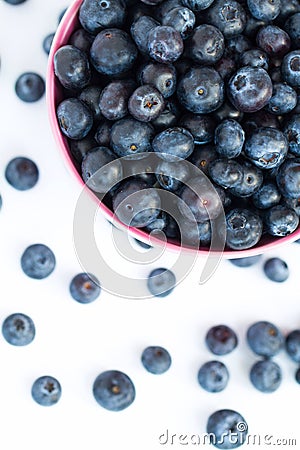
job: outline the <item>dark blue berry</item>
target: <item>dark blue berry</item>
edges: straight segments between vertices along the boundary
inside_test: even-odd
[[[283,80],[288,84],[293,87],[298,88],[300,87],[300,50],[294,50],[294,51],[287,53],[283,58],[281,66],[281,71]]]
[[[259,67],[264,69],[268,72],[269,60],[269,59],[267,55],[263,50],[254,48],[256,49],[252,49],[248,50],[242,54],[241,55],[239,59],[239,64],[241,67],[246,66],[250,66],[255,68]]]
[[[9,161],[5,169],[5,177],[8,183],[13,187],[18,190],[24,191],[33,188],[36,184],[39,178],[39,171],[37,166],[34,161],[28,158],[24,157],[16,157]]]
[[[266,109],[272,113],[278,115],[286,114],[292,111],[296,107],[297,101],[297,92],[290,86],[285,83],[273,83],[273,91],[272,96],[268,104],[266,105]]]
[[[157,26],[153,28],[149,31],[148,38],[148,51],[151,58],[161,63],[171,63],[176,61],[180,57],[183,52],[184,48],[183,41],[179,31],[174,28],[170,26],[165,26]]]
[[[274,356],[278,354],[283,347],[284,342],[284,338],[279,328],[272,323],[267,321],[259,321],[252,324],[247,330],[246,336],[247,342],[251,350],[257,355],[269,358]]]
[[[173,290],[176,284],[176,279],[175,275],[171,270],[164,268],[158,268],[151,271],[148,277],[147,282],[147,286],[149,291],[153,296],[158,297],[164,297],[170,294]]]
[[[235,120],[231,119],[226,119],[221,122],[215,129],[214,135],[215,149],[221,156],[229,158],[234,158],[240,155],[241,151],[242,151],[245,139],[245,134],[243,129],[239,122]]]
[[[220,409],[211,414],[208,419],[206,427],[206,432],[208,433],[211,444],[220,449],[234,449],[240,447],[246,440],[248,432],[248,426],[243,416],[239,413],[233,410],[227,409]]]
[[[209,392],[215,393],[223,391],[226,387],[228,383],[229,379],[229,373],[227,368],[225,364],[220,361],[208,361],[201,366],[198,372],[197,378],[200,385],[203,389]]]
[[[51,48],[51,47],[55,33],[49,33],[43,40],[42,45],[44,52],[48,55],[49,55]]]
[[[283,282],[287,280],[289,276],[289,268],[286,262],[280,258],[278,257],[274,257],[266,260],[263,266],[263,270],[268,279],[275,282]]]
[[[210,351],[215,355],[222,356],[230,353],[237,347],[238,343],[238,339],[236,334],[233,329],[226,325],[220,324],[222,325],[217,325],[210,328],[207,333],[205,337],[205,342]]]
[[[56,261],[55,256],[51,249],[47,246],[43,244],[33,244],[26,248],[21,257],[21,267],[24,273],[29,277],[35,279],[43,279],[49,276],[53,271],[56,265]]]
[[[158,156],[167,161],[176,161],[180,159],[185,159],[190,156],[193,151],[194,147],[194,140],[192,135],[188,130],[179,127],[175,127],[164,130],[160,133],[155,136],[152,142],[152,147],[154,152],[156,152]]]
[[[54,67],[54,73],[64,88],[72,90],[78,90],[82,89],[88,85],[91,79],[91,69],[87,54],[76,47],[69,44],[61,47],[56,51],[53,59]]]
[[[15,84],[15,92],[19,99],[25,102],[30,103],[38,101],[44,95],[45,91],[45,82],[43,78],[39,74],[32,72],[25,72],[18,77]]]
[[[134,81],[130,79],[126,80],[119,80],[113,81],[106,85],[102,91],[99,97],[98,105],[101,112],[104,117],[109,120],[116,120],[120,119],[124,117],[128,114],[128,101],[130,96],[134,90],[136,86]]]
[[[151,84],[160,91],[164,98],[168,98],[173,95],[176,89],[177,77],[175,67],[171,64],[165,64],[153,62],[149,62],[143,66],[139,75],[139,77],[141,84]]]
[[[69,287],[70,293],[73,299],[80,303],[84,304],[93,302],[95,300],[99,297],[101,290],[100,284],[97,278],[93,275],[89,273],[80,273],[75,275],[71,281]]]
[[[94,121],[100,121],[102,117],[102,112],[100,102],[100,96],[103,91],[102,91],[101,87],[94,85],[89,85],[83,89],[78,97],[78,99],[82,101],[91,111],[92,112]]]
[[[148,35],[151,30],[159,25],[159,22],[152,17],[147,15],[142,15],[134,20],[131,26],[130,31],[132,37],[141,54],[148,55]]]
[[[51,376],[45,375],[47,376],[42,376],[36,379],[33,384],[31,389],[31,393],[32,397],[39,405],[44,406],[50,406],[54,405],[58,402],[61,397],[62,391],[61,386],[58,380]]]
[[[158,181],[162,188],[173,192],[177,192],[185,181],[188,180],[190,174],[188,165],[183,164],[179,161],[175,162],[166,161],[162,161],[157,165],[156,172],[156,177]]]
[[[285,349],[288,355],[291,359],[297,363],[300,363],[300,332],[299,328],[294,330],[290,331],[287,335],[285,339]]]
[[[275,361],[271,360],[262,360],[253,364],[250,370],[250,380],[253,386],[258,390],[264,393],[272,393],[278,389],[282,381],[282,372],[280,367]]]
[[[237,161],[233,159],[221,158],[216,158],[210,162],[208,170],[209,175],[214,182],[219,185],[225,188],[231,188],[238,185],[242,182],[243,177],[243,173],[242,166]]]
[[[226,226],[227,232],[226,239],[226,243],[228,247],[234,250],[242,250],[250,248],[255,246],[259,241],[262,235],[263,227],[263,223],[261,218],[255,213],[250,210],[243,208],[235,208],[226,213]]]
[[[18,5],[23,3],[27,0],[3,0],[7,3],[13,5]]]
[[[153,374],[162,374],[166,372],[170,367],[172,362],[170,354],[166,349],[160,346],[149,346],[143,350],[141,357],[141,361],[145,369],[149,372]]]
[[[268,209],[265,214],[264,219],[265,228],[268,233],[273,236],[286,236],[294,232],[297,228],[299,224],[299,217],[295,210],[285,205],[275,205]]]
[[[60,128],[63,134],[69,138],[77,140],[86,137],[91,130],[93,125],[93,114],[90,108],[83,102],[77,98],[66,98],[59,103],[57,107],[56,113]]]
[[[280,166],[277,173],[276,177],[277,185],[281,193],[284,197],[291,198],[300,198],[300,158],[291,158],[285,160]]]
[[[213,2],[215,0],[182,0],[182,4],[187,7],[191,9],[192,11],[196,12],[207,9]]]
[[[155,119],[163,112],[165,105],[165,101],[160,91],[156,88],[150,84],[146,84],[140,86],[136,88],[130,97],[128,103],[128,109],[131,115],[136,119],[142,122],[147,122],[151,121]]]
[[[183,40],[188,38],[191,32],[195,25],[196,19],[195,15],[191,9],[181,6],[179,6],[170,10],[162,19],[162,25],[166,26],[170,26],[177,30],[180,34]]]
[[[82,27],[87,31],[92,34],[96,34],[100,31],[105,28],[117,27],[121,27],[125,20],[126,12],[125,3],[121,0],[83,0],[83,1],[79,9],[79,20]]]
[[[295,375],[295,379],[298,384],[300,384],[300,369],[299,367],[296,371]]]
[[[225,40],[223,35],[219,29],[215,26],[207,24],[201,24],[192,31],[191,35],[186,42],[185,47],[187,54],[192,60],[198,64],[207,64],[212,65],[216,63],[222,56],[224,52],[225,46]]]
[[[264,179],[262,170],[255,166],[250,162],[246,160],[242,160],[240,164],[241,165],[242,173],[243,177],[242,177],[241,181],[231,188],[229,192],[235,196],[240,197],[249,197],[253,195],[260,188],[262,184]]]
[[[118,370],[108,370],[99,374],[95,380],[93,386],[93,395],[98,404],[104,408],[111,411],[119,411],[123,410],[131,405],[135,399],[135,387],[132,381],[128,375]]]
[[[234,266],[245,268],[250,267],[256,264],[261,260],[262,256],[263,255],[255,255],[253,256],[236,258],[228,260],[233,264]]]
[[[242,33],[246,25],[247,18],[246,17],[246,12],[241,4],[234,0],[215,0],[207,12],[207,22],[213,25],[219,29],[223,34],[225,38],[229,38],[238,35]]]
[[[79,49],[87,54],[89,54],[90,48],[94,39],[94,36],[86,31],[85,29],[81,28],[79,28],[72,33],[69,40],[69,44]]]
[[[193,136],[195,145],[200,145],[208,143],[213,141],[214,134],[215,128],[215,121],[211,115],[201,115],[190,113],[186,113],[180,117],[179,121],[179,125],[184,128],[191,132]]]
[[[199,169],[204,173],[208,175],[210,163],[219,157],[215,150],[214,146],[213,146],[209,144],[207,145],[195,146],[194,150],[190,157],[187,159],[191,162]]]
[[[111,128],[110,137],[110,144],[115,154],[121,157],[126,157],[131,156],[134,158],[138,159],[140,153],[143,158],[146,152],[152,151],[151,142],[155,133],[151,124],[139,121],[131,117],[126,117],[126,118],[116,121]]]
[[[290,36],[284,30],[277,26],[273,24],[268,24],[259,28],[255,37],[257,45],[271,57],[273,56],[277,56],[281,57],[285,54],[290,50],[291,42]]]
[[[33,320],[28,316],[22,313],[14,313],[5,318],[2,325],[2,332],[3,336],[8,343],[15,346],[24,346],[30,344],[33,340],[35,336],[35,326]]]
[[[292,41],[293,47],[295,49],[300,47],[300,12],[295,13],[289,16],[284,24],[284,29],[288,34],[290,37]]]
[[[253,134],[247,138],[245,142],[245,155],[258,167],[264,169],[269,169],[279,167],[286,157],[288,150],[288,142],[283,132],[279,130],[269,127],[261,127],[251,133]]]
[[[279,204],[281,199],[281,195],[275,182],[266,180],[257,191],[252,195],[251,200],[254,206],[259,209],[267,209]]]
[[[281,6],[281,0],[247,0],[247,5],[251,14],[255,18],[259,20],[267,21],[272,21],[279,15]]]
[[[300,114],[292,114],[284,123],[282,128],[283,132],[287,139],[288,140],[289,150],[293,155],[300,156]]]

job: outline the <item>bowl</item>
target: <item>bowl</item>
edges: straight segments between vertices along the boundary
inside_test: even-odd
[[[59,151],[64,161],[72,176],[76,179],[78,184],[84,188],[85,184],[82,178],[78,167],[70,151],[68,140],[62,133],[59,126],[56,114],[56,107],[63,98],[63,89],[54,72],[54,56],[56,51],[62,46],[68,43],[70,37],[73,32],[80,27],[78,16],[79,9],[83,0],[75,0],[66,11],[59,25],[54,37],[49,55],[46,82],[46,96],[49,119],[51,128]],[[222,255],[223,258],[232,259],[252,256],[261,254],[271,250],[273,251],[282,246],[292,242],[300,238],[300,228],[298,227],[294,232],[284,237],[274,237],[270,235],[263,235],[259,242],[253,247],[241,250],[233,250],[226,247],[215,250],[212,248],[203,247],[197,248],[182,244],[168,239],[166,242],[152,233],[151,238],[151,246],[160,246],[164,245],[167,250],[176,253],[181,252],[203,256],[210,254]],[[89,190],[90,196],[106,219],[120,229],[139,241],[149,244],[149,234],[141,229],[125,225],[118,219],[110,208],[92,191]]]

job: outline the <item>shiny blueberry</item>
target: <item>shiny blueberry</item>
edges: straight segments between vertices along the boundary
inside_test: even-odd
[[[158,346],[149,346],[143,350],[141,357],[141,361],[145,369],[149,372],[153,374],[162,374],[166,372],[170,367],[172,362],[170,354],[164,347]]]
[[[174,192],[178,191],[186,180],[188,180],[190,174],[189,170],[188,165],[180,163],[182,161],[172,162],[163,160],[157,165],[156,172],[156,176],[157,180],[163,189],[165,189]]]
[[[192,60],[198,64],[207,64],[212,65],[216,63],[222,56],[224,52],[225,46],[225,40],[223,35],[220,30],[216,27],[212,25],[206,24],[201,24],[193,30],[185,45],[187,54]]]
[[[247,5],[253,17],[259,20],[267,21],[271,21],[275,19],[279,14],[281,6],[281,0],[247,0]]]
[[[293,155],[300,156],[300,114],[292,114],[284,121],[282,130],[288,141],[289,149],[289,150]]]
[[[256,193],[262,185],[264,178],[262,170],[250,162],[246,160],[242,160],[240,164],[242,172],[242,180],[230,189],[230,193],[238,197],[250,197]]]
[[[82,139],[87,136],[91,129],[93,125],[93,114],[90,108],[83,102],[77,98],[66,98],[58,104],[56,112],[59,125],[61,130],[64,135],[71,139]]]
[[[194,147],[194,140],[192,134],[187,130],[183,128],[179,127],[175,127],[164,130],[160,133],[155,136],[152,142],[152,147],[154,152],[156,152],[158,156],[167,161],[175,161],[179,159],[185,159],[190,156],[193,151]]]
[[[119,411],[123,410],[131,405],[135,399],[135,387],[130,377],[126,374],[118,370],[108,370],[99,374],[96,378],[93,384],[93,394],[97,403],[104,408],[111,411]]]
[[[227,227],[226,243],[228,247],[234,250],[241,250],[253,247],[258,243],[261,237],[263,229],[263,223],[261,218],[255,213],[248,209],[242,208],[234,208],[226,214],[226,229]]]
[[[241,67],[246,66],[250,66],[255,68],[259,67],[265,69],[267,72],[268,70],[269,59],[268,56],[263,50],[254,48],[256,49],[252,49],[248,50],[241,55],[239,59],[239,64]]]
[[[59,400],[61,396],[62,392],[61,386],[58,380],[51,376],[45,375],[47,376],[42,376],[35,380],[32,386],[31,391],[32,398],[41,406],[51,406],[56,404]]]
[[[225,188],[231,188],[238,185],[242,182],[243,176],[243,170],[241,165],[236,160],[232,159],[228,159],[224,157],[225,158],[217,158],[211,161],[209,165],[208,170],[209,175],[214,182],[219,185]]]
[[[257,355],[262,356],[267,358],[272,357],[278,354],[283,347],[284,342],[284,338],[279,328],[272,323],[267,321],[259,321],[252,324],[247,330],[246,336],[247,342],[251,350]]]
[[[296,198],[296,199],[300,197],[300,158],[289,158],[284,161],[280,166],[277,173],[276,177],[277,185],[281,194],[285,197],[290,198]]]
[[[256,264],[261,260],[262,256],[263,255],[255,255],[253,256],[243,257],[231,259],[229,260],[234,266],[245,268],[250,267]]]
[[[75,47],[76,47],[87,54],[89,54],[90,48],[94,39],[94,36],[86,31],[85,29],[81,28],[79,28],[72,33],[69,40],[69,44]]]
[[[255,37],[257,45],[271,57],[273,56],[277,56],[281,57],[289,51],[291,44],[291,40],[289,34],[278,26],[271,24],[267,24],[259,28]]]
[[[213,2],[215,0],[182,0],[182,4],[193,11],[196,12],[207,9]]]
[[[278,115],[286,114],[292,111],[296,107],[297,103],[297,93],[292,87],[285,83],[273,83],[273,91],[272,96],[269,102],[266,106],[266,109],[272,113]]]
[[[300,50],[299,49],[293,51],[286,54],[283,58],[281,66],[281,71],[283,79],[286,83],[293,87],[298,88],[300,87]]]
[[[94,85],[89,85],[83,89],[78,97],[78,99],[82,101],[91,111],[93,115],[93,119],[96,121],[100,121],[102,117],[102,112],[100,108],[100,95],[102,91],[101,87]]]
[[[101,290],[100,283],[94,275],[87,273],[80,273],[75,275],[71,281],[69,288],[72,298],[78,302],[83,304],[92,302],[98,298],[100,294]]]
[[[250,370],[250,380],[253,386],[258,390],[264,393],[272,393],[278,389],[282,381],[282,372],[280,367],[274,360],[260,360],[253,364]]]
[[[176,89],[177,77],[175,67],[171,64],[164,64],[151,61],[144,65],[139,76],[141,84],[151,84],[160,91],[164,98],[167,98],[173,95]]]
[[[286,236],[294,232],[297,228],[299,224],[299,217],[295,210],[285,205],[275,205],[267,210],[264,217],[264,222],[266,231],[271,235],[276,236]]]
[[[251,200],[254,206],[259,209],[267,209],[279,204],[281,199],[281,195],[279,191],[276,183],[272,181],[266,180],[257,191],[252,195]]]
[[[159,62],[164,63],[171,63],[176,61],[180,57],[183,52],[184,48],[183,41],[179,31],[171,26],[165,26],[157,26],[153,28],[149,31],[148,38],[148,51],[151,58]]]
[[[23,101],[29,103],[38,101],[44,95],[45,91],[45,82],[43,78],[39,74],[32,72],[25,72],[18,77],[15,84],[15,91],[18,98]]]
[[[209,392],[215,393],[223,391],[226,387],[228,383],[229,379],[229,373],[227,368],[225,364],[220,361],[208,361],[201,366],[198,372],[197,378],[200,385],[203,389]]]
[[[205,337],[205,342],[210,351],[215,355],[222,356],[230,353],[237,347],[238,343],[238,339],[236,334],[232,328],[226,325],[221,324],[212,327],[209,329]]]
[[[91,77],[91,69],[87,54],[76,47],[68,44],[61,47],[55,52],[54,59],[54,73],[64,88],[72,90],[81,90],[89,84]]]
[[[8,343],[15,346],[24,346],[30,344],[33,340],[35,336],[35,327],[34,323],[30,317],[22,313],[14,313],[5,318],[2,325],[2,332],[3,336]]]
[[[285,339],[285,349],[288,355],[291,359],[297,363],[300,363],[300,332],[299,328],[294,330],[290,331],[287,335]]]
[[[44,52],[48,55],[49,55],[51,48],[51,47],[55,33],[51,33],[47,35],[46,35],[44,39],[43,40],[42,45]]]
[[[53,271],[56,265],[56,261],[55,256],[51,249],[47,246],[43,244],[33,244],[26,248],[21,257],[21,267],[24,273],[29,277],[35,279],[43,279],[49,276]]]
[[[223,34],[225,38],[230,38],[230,37],[238,35],[242,33],[246,25],[246,14],[245,10],[241,4],[234,0],[215,0],[212,5],[207,12],[207,21],[211,24],[218,28]]]
[[[243,129],[239,122],[232,119],[228,119],[224,120],[215,128],[214,139],[216,150],[220,155],[229,158],[234,158],[240,155],[241,151],[242,151],[245,139],[245,134]]]
[[[33,188],[36,184],[39,178],[39,171],[37,166],[34,161],[28,158],[24,157],[16,157],[9,161],[5,169],[5,177],[8,183],[13,187],[18,190],[24,191]]]
[[[116,120],[120,119],[124,117],[128,114],[128,101],[130,96],[134,90],[136,86],[134,81],[130,79],[126,80],[119,80],[113,81],[106,85],[99,96],[98,105],[101,112],[104,117],[109,120]]]
[[[148,55],[148,35],[151,30],[159,25],[159,22],[150,16],[146,15],[141,16],[136,18],[131,25],[130,32],[131,36],[135,43],[141,54]]]
[[[150,84],[145,84],[136,88],[129,98],[128,105],[128,109],[131,115],[136,119],[142,122],[148,122],[155,119],[163,112],[165,105],[165,101],[163,96],[159,90]]]
[[[151,143],[155,132],[151,124],[137,120],[131,117],[127,117],[115,122],[112,127],[110,134],[110,144],[115,154],[121,157],[126,157],[130,156],[135,157],[138,159],[140,154],[143,158],[146,152],[152,151]]]
[[[100,31],[105,28],[117,27],[121,27],[125,20],[126,12],[125,3],[121,0],[84,0],[81,5],[79,9],[79,20],[82,27],[87,31],[92,34],[96,34]]]
[[[289,276],[289,268],[286,262],[282,259],[278,257],[274,257],[266,260],[263,266],[263,270],[268,279],[275,282],[283,282],[287,280]]]
[[[208,419],[206,427],[206,431],[209,435],[210,443],[219,449],[235,449],[241,446],[246,440],[248,432],[248,428],[247,423],[242,415],[235,410],[225,409],[220,409],[211,414]]]
[[[288,150],[288,142],[284,134],[279,130],[269,127],[261,127],[252,133],[252,135],[245,141],[245,155],[258,167],[264,169],[269,169],[279,167],[286,157]]]
[[[147,281],[147,286],[149,291],[153,296],[158,297],[164,297],[170,294],[173,290],[176,284],[176,279],[175,275],[171,270],[164,268],[158,268],[152,270],[149,275]]]
[[[195,145],[200,145],[208,143],[213,141],[214,134],[215,130],[215,122],[212,116],[204,114],[200,115],[192,113],[186,113],[180,117],[179,124],[182,127],[190,131],[193,136]]]
[[[290,15],[287,19],[284,25],[284,30],[287,32],[291,39],[294,48],[299,48],[300,46],[300,12],[297,12],[297,13]]]

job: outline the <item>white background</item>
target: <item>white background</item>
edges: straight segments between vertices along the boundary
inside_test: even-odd
[[[256,359],[245,343],[245,332],[251,323],[258,320],[272,320],[285,334],[300,325],[299,276],[300,244],[291,244],[264,255],[259,264],[247,269],[237,268],[224,259],[216,272],[206,284],[198,285],[199,275],[203,261],[199,260],[190,273],[169,296],[162,299],[127,300],[102,290],[99,298],[91,304],[83,305],[74,301],[69,294],[69,283],[73,276],[82,270],[73,245],[73,213],[81,189],[62,160],[50,130],[45,97],[33,104],[22,103],[14,93],[15,80],[24,71],[35,71],[46,77],[47,57],[42,48],[44,36],[56,29],[59,14],[69,4],[62,0],[27,0],[23,5],[11,6],[0,0],[0,191],[4,202],[0,215],[0,271],[1,275],[0,322],[13,312],[23,312],[35,320],[36,337],[28,347],[14,347],[8,344],[0,333],[0,409],[1,415],[0,448],[11,450],[24,449],[65,449],[113,450],[124,448],[149,450],[195,448],[190,441],[184,446],[178,440],[179,434],[204,434],[208,416],[219,408],[235,409],[245,417],[251,435],[274,435],[267,443],[274,444],[276,439],[296,439],[300,446],[299,412],[300,386],[293,380],[296,366],[283,352],[274,359],[282,366],[283,383],[274,394],[263,394],[254,389],[249,380],[249,368]],[[231,326],[239,336],[239,345],[233,353],[220,359],[227,364],[230,374],[229,386],[220,394],[207,393],[197,383],[197,373],[201,364],[215,357],[205,348],[204,338],[208,328],[221,323]],[[92,384],[98,373],[108,369],[122,370],[132,378],[136,388],[136,399],[130,407],[119,413],[107,411],[98,405],[92,396]],[[20,257],[25,248],[34,243],[44,243],[54,251],[57,262],[55,270],[46,280],[35,280],[26,277],[20,267]],[[27,156],[35,161],[40,171],[40,179],[34,188],[25,192],[17,191],[6,182],[4,175],[6,165],[14,156]],[[45,374],[56,376],[62,386],[62,397],[56,405],[48,408],[40,406],[32,400],[30,390],[34,379]],[[170,370],[161,376],[150,375],[141,365],[140,354],[147,345],[163,345],[169,350],[173,361]],[[144,266],[120,261],[118,255],[109,259],[113,270],[121,269],[130,277],[146,277],[152,268],[163,266],[172,268],[175,256],[164,253],[160,259]],[[282,284],[272,282],[263,275],[263,261],[272,256],[282,257],[290,267],[290,278]],[[100,215],[96,220],[95,234],[102,251],[114,256],[114,248],[110,225]],[[159,437],[167,431],[178,436],[164,445],[159,443]],[[244,446],[248,448],[270,447],[264,444]]]

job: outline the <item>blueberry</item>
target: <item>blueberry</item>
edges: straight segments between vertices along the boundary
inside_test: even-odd
[[[285,339],[285,349],[288,355],[291,359],[297,363],[300,363],[300,332],[299,328],[294,330],[290,331],[287,335]]]
[[[272,21],[279,15],[281,6],[281,0],[247,0],[247,5],[251,14],[255,18],[259,20],[267,21]]]
[[[76,47],[69,44],[60,47],[55,53],[53,61],[54,67],[54,72],[61,84],[63,86],[67,89],[74,90],[78,90],[82,89],[88,85],[91,79],[91,69],[87,54]]]
[[[273,88],[271,79],[267,71],[259,67],[255,68],[250,66],[246,66],[237,70],[227,83],[227,92],[230,100],[237,109],[244,112],[255,112],[267,105],[272,95]]]
[[[224,157],[225,158],[217,158],[210,162],[208,170],[209,175],[214,182],[219,185],[226,189],[231,188],[240,184],[243,178],[243,173],[242,166],[236,160],[232,159],[228,159]]]
[[[181,6],[172,9],[163,17],[162,21],[162,25],[166,26],[170,26],[177,30],[180,34],[182,39],[187,39],[195,25],[196,19],[195,15],[191,9]]]
[[[212,112],[218,109],[222,105],[224,98],[224,83],[217,71],[211,67],[198,66],[196,67],[192,67],[179,81],[177,89],[177,93],[178,99],[182,106],[186,108],[187,110],[197,114],[204,114]]]
[[[42,376],[36,379],[33,384],[31,389],[31,393],[32,397],[39,405],[46,406],[50,406],[54,405],[58,402],[61,397],[62,390],[60,384],[58,380],[52,376],[45,375],[47,376]]]
[[[243,32],[246,25],[246,12],[241,4],[234,0],[215,0],[207,12],[207,22],[213,25],[219,29],[223,34],[225,38],[229,38],[238,35]]]
[[[286,157],[288,150],[288,142],[283,132],[279,130],[269,127],[261,127],[256,130],[246,139],[244,151],[246,156],[258,167],[264,169],[269,169],[279,167]]]
[[[58,104],[56,112],[59,126],[63,134],[69,138],[77,140],[86,137],[91,130],[93,125],[93,114],[89,107],[83,102],[77,98],[66,98]]]
[[[55,267],[56,263],[55,256],[50,248],[43,244],[33,244],[26,248],[21,257],[21,267],[24,273],[29,277],[35,279],[43,279],[49,276],[53,271]]]
[[[14,5],[18,5],[23,3],[27,0],[3,0],[5,1],[9,4]]]
[[[190,173],[187,165],[182,165],[180,161],[174,162],[166,161],[162,160],[158,165],[156,169],[156,177],[158,181],[162,188],[173,192],[177,192],[181,187],[184,182],[188,180]]]
[[[8,343],[15,346],[24,346],[30,344],[33,340],[35,336],[35,327],[34,323],[30,317],[22,313],[13,313],[7,317],[3,322],[2,327],[2,332],[3,336]]]
[[[246,336],[247,342],[251,350],[257,355],[262,356],[268,358],[277,355],[282,348],[284,343],[284,339],[282,334],[278,327],[276,327],[273,323],[266,321],[259,321],[252,324],[247,330]]]
[[[259,67],[268,71],[269,65],[269,60],[268,56],[263,50],[254,48],[256,49],[252,49],[248,50],[241,55],[239,59],[239,64],[241,67],[246,66],[250,66],[255,68]]]
[[[262,170],[255,166],[251,162],[244,160],[240,162],[241,167],[243,176],[240,182],[231,188],[229,192],[235,196],[240,197],[250,197],[254,195],[258,191],[262,184],[264,179]]]
[[[164,130],[160,133],[155,136],[152,142],[152,147],[154,152],[156,152],[158,156],[167,161],[176,161],[180,159],[185,159],[190,156],[193,151],[194,147],[194,140],[192,134],[187,130],[183,128],[179,127],[175,127]]]
[[[253,364],[250,370],[250,380],[253,386],[258,390],[264,393],[272,393],[278,389],[282,381],[282,374],[280,366],[272,360],[262,360]]]
[[[93,275],[89,273],[79,273],[73,277],[70,283],[69,289],[71,294],[72,298],[78,302],[83,304],[90,303],[97,299],[100,294],[101,290],[100,284],[97,278]]]
[[[180,117],[179,124],[182,127],[188,130],[193,136],[195,145],[200,145],[208,143],[213,141],[214,134],[215,130],[215,121],[211,115],[201,115],[190,113],[186,113]]]
[[[247,424],[243,416],[239,413],[233,410],[227,409],[220,409],[211,414],[208,419],[206,427],[206,431],[209,435],[211,444],[220,449],[235,449],[242,445],[246,441],[248,430]]]
[[[131,115],[136,119],[143,122],[148,122],[157,118],[163,111],[165,106],[165,102],[163,97],[159,90],[150,84],[145,84],[136,88],[130,97],[128,101],[128,109]]]
[[[177,100],[173,97],[166,99],[164,108],[158,117],[152,120],[152,124],[157,132],[163,131],[168,128],[174,127],[176,125],[180,125],[178,121],[180,117],[180,109],[178,106]]]
[[[281,71],[283,80],[288,84],[293,87],[298,88],[300,87],[300,50],[294,50],[284,55],[281,66]]]
[[[292,111],[296,107],[297,103],[297,92],[290,86],[285,83],[273,83],[273,91],[272,96],[269,102],[266,106],[266,109],[272,113],[278,115],[286,114]]]
[[[299,224],[299,217],[296,212],[291,208],[285,205],[275,205],[267,210],[264,217],[264,222],[266,231],[271,235],[276,236],[286,236],[294,232],[297,228]]]
[[[209,392],[215,393],[223,391],[226,387],[228,383],[229,379],[229,373],[227,368],[225,364],[220,361],[208,361],[201,366],[198,372],[198,381],[201,387],[205,390]]]
[[[208,145],[195,146],[194,150],[190,157],[187,159],[191,162],[199,169],[208,176],[209,169],[211,162],[218,158],[218,154],[216,153],[215,149],[212,145],[208,144]]]
[[[86,31],[85,29],[81,28],[79,28],[72,33],[69,40],[69,44],[75,47],[76,47],[87,54],[89,54],[90,48],[94,39],[94,36]]]
[[[216,147],[216,151],[222,156],[229,158],[234,158],[240,155],[241,151],[242,151],[245,139],[245,134],[243,129],[239,122],[235,120],[231,119],[227,119],[222,121],[215,129],[214,136],[214,140]]]
[[[266,180],[256,192],[252,195],[251,200],[255,208],[262,209],[267,209],[279,204],[281,199],[281,195],[275,182]]]
[[[275,282],[283,282],[287,280],[289,276],[289,268],[286,262],[280,258],[278,257],[274,257],[266,260],[263,266],[263,270],[268,279]]]
[[[157,189],[150,188],[148,184],[137,178],[133,180],[125,180],[121,182],[113,198],[113,210],[117,217],[123,224],[134,227],[144,227],[159,216],[161,201]]]
[[[90,85],[81,90],[80,95],[79,94],[78,99],[84,103],[91,111],[92,112],[94,121],[100,121],[102,118],[102,112],[100,106],[100,96],[103,91],[102,91],[101,87],[94,85]]]
[[[206,24],[201,24],[192,31],[190,36],[186,42],[185,49],[188,55],[192,60],[198,64],[207,64],[212,65],[216,63],[222,56],[224,52],[225,46],[225,40],[223,35],[220,30],[216,27],[212,25]]]
[[[234,208],[226,214],[226,226],[227,232],[226,239],[226,243],[228,247],[234,250],[242,250],[250,248],[255,246],[259,241],[261,237],[263,229],[263,223],[261,218],[255,213],[247,209],[243,208]]]
[[[300,114],[291,114],[285,121],[282,128],[283,132],[287,139],[288,140],[289,150],[293,155],[300,156]]]
[[[280,192],[284,197],[291,198],[300,198],[300,158],[291,158],[285,160],[280,166],[277,173],[276,179],[278,188]]]
[[[132,38],[134,41],[141,54],[148,55],[148,35],[151,30],[159,25],[159,22],[150,16],[146,15],[142,15],[134,20],[130,27],[130,31]]]
[[[17,79],[15,85],[15,91],[18,98],[23,101],[29,103],[35,102],[39,100],[44,95],[45,91],[45,82],[43,78],[38,74],[34,72],[25,72],[20,75]]]
[[[171,270],[164,268],[158,268],[152,270],[149,275],[147,281],[147,286],[149,291],[153,296],[158,297],[164,297],[170,294],[173,290],[176,284],[176,279],[175,275]]]
[[[111,128],[110,137],[110,144],[115,154],[121,157],[128,157],[132,156],[133,158],[138,159],[140,154],[145,158],[145,153],[152,150],[151,143],[155,132],[151,124],[137,120],[131,117],[127,117],[115,122]]]
[[[170,367],[172,362],[170,354],[166,349],[160,346],[147,346],[143,351],[141,356],[141,360],[142,364],[147,371],[153,374],[162,374],[166,372]]]
[[[104,408],[111,411],[119,411],[123,410],[131,405],[135,399],[135,387],[132,381],[128,375],[118,370],[108,370],[99,374],[96,378],[93,384],[93,395],[98,404]]]
[[[94,137],[90,135],[89,135],[84,138],[79,140],[70,140],[69,142],[69,146],[72,157],[74,157],[75,161],[81,164],[83,159],[90,150],[96,147],[97,147],[98,144]]]
[[[111,120],[116,120],[120,119],[124,117],[128,114],[128,108],[127,104],[130,96],[135,88],[135,82],[130,79],[126,80],[118,80],[110,82],[109,84],[105,86],[100,95],[98,105],[101,112],[106,119]]]
[[[124,157],[122,161],[123,173],[123,178],[132,177],[137,178],[145,182],[150,186],[154,185],[156,181],[156,168],[158,161],[153,157],[153,153],[151,153],[142,158],[136,158],[134,154],[128,157]]]
[[[295,379],[298,384],[300,384],[300,369],[299,367],[296,371],[295,375]]]
[[[49,55],[51,48],[51,47],[55,33],[49,33],[43,40],[42,45],[44,52],[48,55]]]
[[[8,183],[13,187],[18,190],[24,191],[33,188],[36,184],[39,178],[39,171],[37,166],[34,161],[28,158],[24,157],[16,157],[9,161],[5,169],[5,177]]]
[[[100,31],[105,28],[117,27],[121,27],[124,23],[126,15],[126,11],[125,4],[122,0],[83,0],[83,1],[79,9],[79,20],[82,27],[87,31],[92,34],[96,34]]]
[[[268,24],[263,26],[258,29],[255,39],[258,46],[267,53],[270,57],[275,56],[281,57],[289,51],[291,44],[291,40],[289,34],[281,28],[277,26],[272,24]]]
[[[292,41],[294,49],[295,48],[299,48],[300,46],[300,12],[297,12],[297,13],[290,15],[287,19],[284,25],[284,29],[288,34],[290,37]]]
[[[212,4],[214,0],[182,0],[182,4],[193,11],[196,12],[207,9]]]
[[[207,333],[205,337],[205,342],[207,346],[212,353],[216,355],[222,356],[230,353],[237,347],[238,343],[238,339],[236,334],[232,328],[226,325],[220,324],[222,325],[217,325],[210,328]]]
[[[171,64],[165,64],[153,62],[149,62],[144,65],[139,76],[141,84],[151,84],[160,91],[164,98],[168,98],[172,96],[176,90],[177,76],[175,67]]]
[[[149,31],[148,38],[148,51],[151,58],[161,63],[172,63],[176,61],[181,55],[183,53],[184,47],[182,38],[179,32],[174,28],[170,26],[160,26],[160,25],[153,28]]]
[[[128,33],[123,30],[116,28],[107,28],[107,29],[100,31],[95,38],[90,49],[90,59],[93,66],[99,73],[110,76],[118,76],[132,69],[138,55],[138,51],[136,46]]]
[[[234,265],[238,267],[244,267],[242,268],[250,267],[256,264],[261,260],[262,256],[263,255],[255,255],[253,256],[236,258],[228,260]]]

